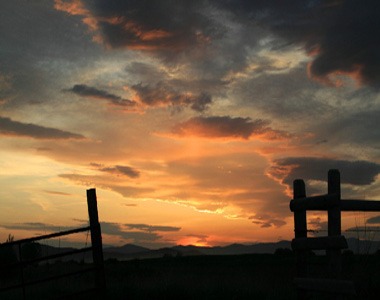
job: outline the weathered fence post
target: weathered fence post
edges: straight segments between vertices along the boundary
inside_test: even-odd
[[[328,172],[328,195],[334,195],[338,200],[336,205],[328,209],[328,235],[329,237],[341,235],[341,204],[340,206],[341,199],[340,174],[338,170],[334,169]],[[329,258],[329,262],[331,277],[338,279],[341,277],[342,262],[341,253],[341,249],[328,249],[327,254]]]
[[[331,299],[338,300],[342,299],[343,295],[356,295],[355,285],[350,281],[341,279],[342,271],[342,256],[341,249],[349,248],[347,242],[344,236],[341,235],[341,211],[367,211],[376,212],[380,211],[380,200],[374,201],[369,201],[354,199],[341,199],[341,194],[340,173],[335,168],[328,171],[328,193],[325,195],[306,197],[305,185],[302,179],[295,180],[293,184],[294,197],[290,202],[290,210],[294,213],[295,233],[295,238],[292,242],[292,249],[296,251],[297,265],[297,277],[294,281],[297,287],[298,295],[298,299],[306,299],[310,294],[304,294],[303,290],[319,292],[323,292],[331,294]],[[307,278],[308,272],[306,268],[308,250],[323,250],[326,249],[329,271],[326,278]],[[307,237],[307,221],[306,216],[307,210],[314,211],[328,211],[328,237]]]
[[[106,286],[104,268],[101,229],[98,217],[97,201],[96,194],[96,189],[88,189],[87,192],[87,198],[89,217],[90,224],[91,230],[91,239],[93,250],[93,263],[97,269],[95,277],[95,281],[96,287],[102,292],[103,296],[105,291]]]
[[[307,238],[307,223],[306,210],[295,210],[294,213],[295,238]],[[307,276],[307,252],[304,250],[298,249],[300,250],[296,250],[297,277],[303,278]],[[301,198],[305,198],[306,196],[305,184],[303,180],[299,179],[293,181],[293,198],[296,199]],[[298,289],[297,294],[297,299],[302,300],[307,299],[307,291]]]

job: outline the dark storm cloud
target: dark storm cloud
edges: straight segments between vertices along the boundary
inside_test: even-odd
[[[222,78],[227,72],[238,71],[245,67],[247,63],[247,51],[250,46],[257,44],[259,34],[257,29],[240,24],[236,27],[230,19],[230,13],[226,11],[219,11],[214,2],[205,0],[187,1],[161,1],[157,0],[147,1],[76,1],[71,4],[63,5],[61,0],[56,0],[56,9],[67,12],[72,15],[81,15],[83,23],[87,25],[94,40],[105,45],[110,49],[123,48],[142,51],[159,58],[166,64],[170,66],[189,64],[191,60],[190,68],[202,78],[207,79]]]
[[[118,175],[123,175],[127,176],[131,178],[137,178],[140,176],[140,172],[137,170],[129,166],[118,165],[112,166],[105,166],[101,164],[93,163],[92,162],[91,166],[95,167],[99,170],[103,172],[105,172]]]
[[[46,127],[28,123],[24,123],[16,121],[14,121],[9,118],[4,117],[0,117],[0,135],[19,136],[29,137],[37,139],[84,139],[84,136],[82,135],[69,132],[58,129]]]
[[[178,51],[204,43],[213,32],[214,28],[210,20],[201,14],[200,12],[205,1],[201,0],[193,1],[176,1],[172,0],[166,1],[153,0],[149,1],[121,1],[117,0],[105,1],[100,0],[92,1],[82,1],[83,5],[71,5],[64,2],[66,1],[56,0],[56,8],[72,14],[80,15],[84,16],[83,21],[93,30],[99,30],[102,36],[97,36],[98,41],[101,40],[110,47],[115,48],[126,47],[132,49],[155,51],[163,50],[173,52]]]
[[[94,39],[102,42],[113,48],[126,47],[131,49],[146,50],[163,55],[167,60],[171,60],[174,53],[178,53],[191,49],[196,49],[198,45],[216,46],[219,56],[226,58],[221,66],[215,59],[202,60],[203,72],[213,70],[222,74],[227,66],[229,70],[238,70],[245,67],[247,57],[246,46],[256,47],[259,40],[272,35],[272,41],[268,42],[266,47],[274,50],[288,47],[294,45],[303,47],[314,58],[309,67],[310,76],[327,84],[334,85],[340,83],[330,75],[349,74],[363,84],[379,87],[380,75],[380,43],[377,37],[380,26],[380,3],[376,0],[368,0],[365,5],[355,0],[333,0],[307,1],[303,0],[287,1],[270,0],[176,1],[121,1],[117,0],[109,1],[72,1],[71,4],[61,5],[66,1],[56,0],[56,8],[74,15],[81,15],[85,24],[93,31]]]
[[[194,117],[182,123],[177,124],[172,130],[173,133],[182,136],[193,135],[202,137],[217,138],[239,138],[248,139],[253,135],[261,135],[266,138],[271,139],[275,139],[287,136],[286,132],[277,131],[268,127],[269,122],[262,120],[251,120],[250,118],[246,118],[225,116],[211,116],[209,117]]]
[[[107,92],[107,91],[97,89],[97,88],[89,86],[82,84],[76,84],[78,85],[74,85],[71,89],[68,89],[63,91],[68,91],[76,94],[80,96],[100,99],[105,100],[116,106],[124,106],[128,107],[133,106],[136,104],[135,102]]]
[[[334,1],[336,0],[314,1],[297,0],[293,1],[280,1],[276,0],[262,1],[237,0],[239,1],[226,0],[221,6],[236,13],[238,19],[246,18],[255,21],[258,25],[268,28],[289,44],[300,44],[304,46],[306,51],[315,56],[310,66],[309,70],[312,77],[329,84],[338,84],[328,75],[335,74],[349,74],[362,83],[374,86],[379,86],[380,80],[380,43],[378,37],[378,32],[380,28],[380,3],[376,0],[367,1],[364,6],[360,1],[350,0]]]
[[[282,182],[291,187],[293,180],[297,179],[327,181],[327,171],[330,169],[338,169],[341,174],[341,182],[343,183],[354,185],[369,185],[375,181],[376,177],[380,172],[380,165],[372,162],[364,161],[355,161],[337,160],[324,158],[308,157],[290,157],[276,160],[270,170],[270,174],[282,180]]]
[[[140,84],[134,85],[130,88],[136,93],[136,96],[139,100],[142,103],[149,106],[164,106],[168,105],[175,106],[189,106],[196,111],[201,112],[207,109],[208,105],[212,103],[212,99],[209,94],[203,93],[196,95],[189,93],[178,92],[170,86],[163,82],[158,82],[155,86],[145,85]]]
[[[124,225],[131,229],[135,229],[147,232],[169,232],[178,231],[182,229],[180,227],[166,226],[148,225],[146,224],[126,224]]]

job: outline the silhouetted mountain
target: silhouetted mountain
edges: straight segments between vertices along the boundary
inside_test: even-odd
[[[152,258],[173,256],[184,256],[207,255],[238,255],[243,254],[266,253],[273,254],[277,248],[290,248],[290,241],[281,241],[274,243],[259,243],[250,245],[236,244],[232,244],[227,246],[205,247],[199,247],[191,245],[179,245],[168,248],[163,248],[155,250],[150,250],[145,248],[132,245],[125,245],[121,247],[104,248],[105,257],[110,257],[114,254],[120,254],[115,258],[122,259],[121,254],[124,255],[124,259],[141,258]],[[133,249],[137,249],[134,253]]]
[[[258,243],[249,245],[241,244],[233,244],[225,246],[205,247],[201,247],[190,245],[182,246],[184,245],[179,245],[167,248],[163,248],[155,250],[150,250],[146,248],[132,245],[127,245],[120,247],[104,248],[105,257],[112,257],[112,255],[117,253],[119,256],[113,258],[122,259],[120,260],[137,258],[141,259],[148,258],[156,258],[163,257],[207,255],[231,255],[254,254],[272,254],[279,248],[291,249],[291,241],[278,241],[280,242],[266,243]],[[347,240],[349,248],[347,248],[357,254],[364,254],[373,253],[380,249],[380,241],[364,241],[353,238],[348,238]],[[113,249],[113,254],[109,249]],[[136,248],[136,252],[132,251]]]
[[[131,254],[142,253],[146,252],[151,251],[150,249],[132,244],[125,244],[125,245],[118,247],[108,247],[103,250],[109,253],[114,253]]]
[[[280,241],[273,243],[258,243],[249,245],[241,244],[233,244],[225,246],[205,247],[201,247],[190,245],[179,245],[153,250],[143,247],[131,244],[127,244],[119,247],[105,247],[103,251],[105,260],[110,259],[124,260],[156,258],[165,257],[189,256],[210,255],[231,255],[254,254],[272,254],[279,248],[291,249],[291,241]],[[360,240],[353,238],[347,238],[348,248],[356,254],[368,254],[373,253],[380,249],[380,241]],[[39,252],[41,256],[47,256],[75,250],[75,248],[65,247],[57,247],[41,244]],[[87,252],[53,259],[51,262],[58,261],[83,261],[88,262],[92,260],[92,252]],[[324,253],[322,251],[317,253]]]

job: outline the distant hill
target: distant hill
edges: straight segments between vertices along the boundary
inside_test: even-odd
[[[180,245],[154,250],[150,250],[146,248],[130,244],[119,247],[105,248],[104,251],[105,258],[116,258],[122,260],[134,259],[155,258],[167,256],[185,256],[208,255],[231,255],[254,254],[273,254],[277,249],[282,248],[291,249],[291,241],[278,241],[280,242],[266,243],[258,243],[249,245],[241,244],[233,244],[225,246],[205,247],[199,247],[191,245],[184,246]],[[354,238],[348,238],[347,241],[348,245],[348,249],[356,253],[364,254],[373,253],[380,249],[380,241],[365,241]],[[119,257],[114,257],[112,256],[117,253]]]
[[[151,251],[150,249],[132,244],[125,244],[125,245],[118,247],[113,247],[105,248],[104,251],[106,251],[108,253],[114,253],[129,254],[142,253]]]
[[[208,255],[233,255],[263,253],[273,254],[277,248],[290,248],[290,241],[282,241],[274,243],[260,243],[249,245],[237,244],[233,244],[225,246],[207,247],[199,247],[191,245],[184,246],[180,245],[154,250],[150,250],[146,248],[129,244],[119,247],[104,248],[105,257],[111,257],[112,255],[117,253],[119,257],[113,257],[120,259],[122,254],[124,259],[130,259],[137,258],[141,259],[146,258],[154,258],[166,256],[185,256]]]
[[[216,255],[231,255],[254,254],[273,254],[277,249],[282,248],[291,249],[291,241],[280,241],[272,243],[259,243],[247,245],[243,244],[233,244],[225,246],[205,247],[199,247],[191,245],[184,246],[180,245],[153,250],[140,246],[132,244],[128,244],[118,247],[104,247],[103,252],[105,260],[110,259],[125,260],[183,256]],[[380,249],[380,241],[359,240],[355,238],[347,238],[347,242],[350,250],[356,253],[364,254],[373,253]],[[43,256],[48,256],[75,250],[75,248],[63,247],[63,248],[40,244],[40,254]],[[90,250],[89,252],[75,254],[70,256],[66,256],[52,259],[51,262],[56,261],[67,261],[71,260],[88,262],[92,260],[92,254]]]

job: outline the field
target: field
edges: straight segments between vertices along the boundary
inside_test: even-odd
[[[105,268],[107,287],[106,299],[134,299],[138,300],[165,299],[261,299],[265,300],[274,299],[296,299],[296,292],[292,283],[295,275],[295,256],[288,255],[250,254],[252,255],[207,256],[166,257],[155,259],[151,259],[124,261],[110,260],[105,262]],[[380,292],[380,255],[343,255],[343,278],[354,281],[358,295],[354,297],[348,297],[345,299],[377,299]],[[65,280],[27,289],[27,299],[47,299],[93,286],[93,275],[90,273]],[[35,266],[25,276],[35,278],[43,274],[70,271],[89,266],[76,262],[66,262],[42,266]],[[309,258],[312,263],[310,273],[317,277],[327,277],[326,260],[325,256],[313,256]],[[1,299],[22,299],[22,294],[13,292],[12,294],[2,295]],[[329,299],[324,295],[316,294],[309,299]],[[80,299],[90,299],[81,295]]]

